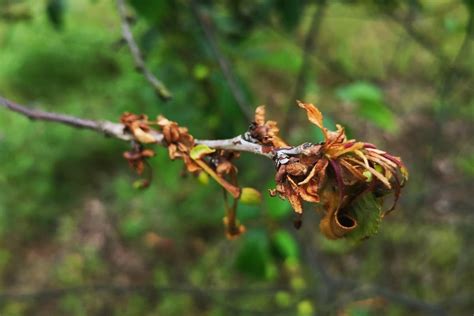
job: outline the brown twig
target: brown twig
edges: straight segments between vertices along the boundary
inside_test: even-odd
[[[121,21],[122,31],[122,35],[128,46],[133,57],[135,65],[138,71],[140,71],[155,91],[160,98],[165,101],[169,100],[173,97],[170,92],[162,82],[156,78],[156,77],[149,69],[146,65],[141,52],[134,38],[131,30],[130,25],[127,19],[126,9],[125,5],[124,0],[117,0],[117,6]]]
[[[191,1],[191,6],[194,13],[202,29],[212,51],[216,58],[218,62],[222,72],[237,103],[240,109],[245,116],[250,122],[252,116],[250,112],[250,107],[242,90],[237,82],[235,74],[233,71],[229,61],[220,50],[216,41],[213,29],[210,22],[208,17],[203,15],[200,11],[195,1]]]

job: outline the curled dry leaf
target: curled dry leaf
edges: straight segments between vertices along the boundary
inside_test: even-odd
[[[347,139],[344,128],[337,124],[337,131],[330,131],[323,126],[323,115],[313,104],[297,101],[298,106],[306,110],[309,121],[322,130],[325,139],[323,143],[309,146],[300,154],[285,158],[284,162],[277,163],[278,167],[275,178],[277,184],[275,190],[270,191],[271,195],[276,195],[288,200],[297,214],[302,214],[302,201],[322,204],[323,216],[320,225],[320,229],[325,236],[332,239],[355,236],[354,238],[367,237],[376,232],[374,225],[379,225],[381,219],[389,212],[395,208],[402,187],[408,178],[408,172],[401,159],[378,149],[372,144]],[[393,194],[393,205],[385,211],[376,211],[382,208],[384,198]],[[356,211],[363,208],[361,200],[367,205],[371,205],[371,213]],[[359,198],[370,194],[373,198]],[[262,121],[262,113],[259,113],[259,121]]]
[[[148,117],[145,115],[138,115],[126,112],[121,116],[121,121],[125,126],[125,130],[131,133],[137,142],[144,144],[156,143],[157,141],[155,137],[150,133],[151,129],[148,125]]]
[[[193,136],[189,133],[187,128],[179,126],[176,122],[169,120],[160,114],[157,118],[156,123],[161,129],[163,136],[165,145],[168,147],[168,151],[169,157],[173,160],[177,158],[181,158],[185,164],[187,171],[191,173],[195,173],[201,170],[201,167],[196,164],[194,159],[190,158],[190,151],[194,148],[195,142]]]
[[[256,142],[261,144],[267,147],[266,150],[270,151],[274,148],[287,147],[288,145],[278,136],[279,132],[279,129],[275,121],[265,121],[265,106],[262,105],[256,108],[254,121],[251,125],[249,129],[249,134]]]
[[[151,182],[152,175],[152,171],[150,165],[145,160],[155,155],[154,151],[150,149],[144,149],[142,145],[135,143],[131,150],[124,152],[123,157],[128,161],[129,165],[137,174],[141,176],[144,173],[146,166],[149,170],[147,176],[143,179],[136,180],[133,185],[136,188],[145,188],[149,186]]]

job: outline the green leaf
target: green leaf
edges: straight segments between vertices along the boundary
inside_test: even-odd
[[[346,235],[347,239],[355,241],[359,241],[365,238],[367,238],[377,233],[382,219],[382,206],[380,202],[374,197],[373,193],[369,192],[360,196],[353,202],[351,211],[353,215],[357,221],[358,225],[356,229],[350,233]]]
[[[243,243],[238,253],[235,263],[235,268],[239,271],[251,277],[259,279],[264,279],[267,277],[271,264],[269,252],[269,244],[267,236],[264,231],[257,231],[250,231],[242,237]]]
[[[284,230],[278,230],[272,237],[272,243],[278,254],[284,258],[299,258],[299,248],[297,242],[291,234]]]
[[[338,89],[337,94],[340,98],[346,101],[353,102],[367,101],[376,102],[381,102],[383,98],[383,94],[378,87],[368,82],[359,81],[354,83],[350,84]]]
[[[396,130],[396,126],[395,119],[393,114],[384,102],[383,94],[379,87],[367,82],[359,81],[338,89],[337,94],[344,101],[357,104],[357,111],[360,116],[370,121],[379,127],[388,131],[392,132]]]
[[[190,153],[190,157],[195,160],[199,159],[208,154],[215,152],[215,149],[212,149],[207,146],[207,145],[200,144],[194,147],[193,147]]]

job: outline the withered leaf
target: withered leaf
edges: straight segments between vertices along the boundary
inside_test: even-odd
[[[300,101],[297,101],[298,106],[306,110],[307,114],[308,120],[317,126],[321,129],[324,129],[323,122],[323,116],[321,112],[314,105],[310,103],[304,103]]]
[[[137,127],[132,130],[132,133],[137,141],[141,143],[146,144],[156,143],[158,141],[149,133],[145,132],[142,128],[138,127]]]

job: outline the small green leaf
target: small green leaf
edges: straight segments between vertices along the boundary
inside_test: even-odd
[[[377,200],[371,192],[369,192],[360,196],[353,202],[351,211],[358,224],[357,228],[345,236],[350,240],[359,241],[363,239],[371,236],[377,233],[382,219],[382,207],[381,203]]]
[[[338,89],[337,94],[342,100],[357,104],[357,111],[360,116],[370,121],[381,128],[391,132],[395,131],[397,127],[393,113],[389,109],[384,102],[383,94],[379,87],[371,83],[362,81],[358,81]]]
[[[197,160],[208,154],[215,152],[215,149],[212,149],[207,146],[207,145],[200,144],[194,147],[193,147],[190,153],[190,157],[195,160]]]
[[[284,230],[278,230],[272,237],[272,241],[275,248],[279,255],[286,259],[287,258],[299,258],[299,248],[297,242],[291,234]]]
[[[261,203],[261,193],[255,189],[250,187],[245,187],[241,189],[240,201],[245,204],[257,204]]]
[[[370,83],[362,81],[357,81],[338,89],[337,94],[340,98],[346,101],[353,102],[367,101],[374,102],[381,102],[383,99],[383,95],[378,87]]]

